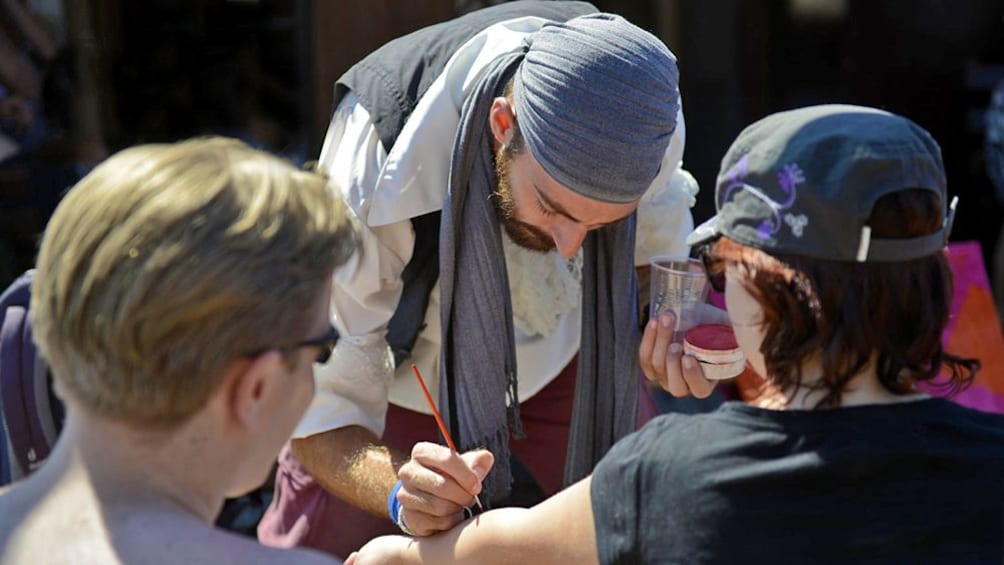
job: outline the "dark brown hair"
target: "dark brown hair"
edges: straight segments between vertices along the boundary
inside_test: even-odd
[[[786,254],[771,254],[724,237],[712,244],[713,269],[724,269],[724,263],[735,263],[748,273],[744,286],[759,303],[763,312],[764,341],[761,346],[769,381],[792,394],[804,385],[825,392],[816,408],[839,406],[847,384],[876,354],[878,378],[884,388],[897,395],[912,392],[917,382],[934,380],[943,365],[949,370],[948,380],[937,382],[953,394],[969,385],[980,365],[977,360],[957,357],[944,351],[940,340],[949,316],[953,289],[951,271],[944,253],[903,262],[843,262]],[[930,234],[941,227],[941,203],[936,194],[925,190],[905,190],[882,197],[876,204],[869,222],[874,238],[904,238]],[[819,354],[823,373],[819,382],[810,386],[802,382],[801,363],[808,355]]]

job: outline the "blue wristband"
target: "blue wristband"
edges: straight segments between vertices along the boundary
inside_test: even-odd
[[[402,481],[398,480],[392,489],[388,498],[387,506],[390,520],[398,525],[400,508],[400,503],[397,497],[397,493],[402,487]]]

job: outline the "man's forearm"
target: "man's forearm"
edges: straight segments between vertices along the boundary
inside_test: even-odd
[[[376,516],[387,517],[387,498],[396,481],[398,468],[408,460],[408,456],[383,445],[378,437],[371,431],[361,426],[349,426],[299,439],[294,439],[291,443],[294,455],[321,486],[336,496]]]

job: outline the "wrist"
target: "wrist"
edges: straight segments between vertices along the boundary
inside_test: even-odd
[[[391,521],[396,523],[398,521],[400,510],[400,503],[397,498],[398,491],[402,488],[402,482],[399,478],[390,491],[387,501],[388,516]]]
[[[416,535],[408,528],[403,515],[403,510],[397,496],[398,492],[402,487],[402,483],[400,479],[395,484],[388,497],[388,513],[390,518],[399,528],[405,534],[411,536]]]

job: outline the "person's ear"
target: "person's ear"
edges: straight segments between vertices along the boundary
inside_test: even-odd
[[[494,99],[489,114],[489,124],[494,140],[498,146],[503,146],[511,141],[516,117],[513,106],[510,100],[504,97],[499,97]]]
[[[283,358],[279,351],[274,349],[265,352],[248,361],[231,366],[232,373],[226,381],[229,392],[226,396],[228,408],[232,418],[239,425],[252,432],[256,431],[262,420],[269,394],[273,392],[270,387],[274,387],[277,383],[276,373],[283,370]]]

